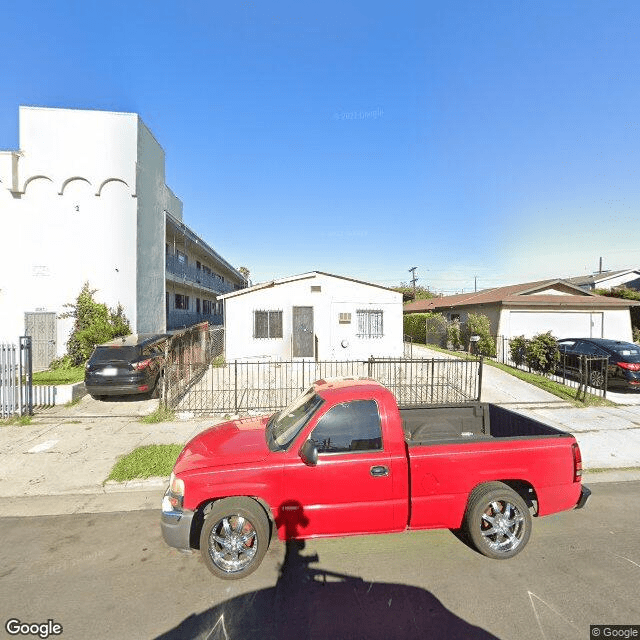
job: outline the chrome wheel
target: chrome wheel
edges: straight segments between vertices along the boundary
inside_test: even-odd
[[[214,526],[209,536],[208,550],[214,564],[223,571],[230,573],[242,571],[250,565],[256,555],[259,543],[256,531],[252,523],[241,515],[232,515],[221,519]]]
[[[490,482],[476,488],[470,495],[464,520],[464,530],[476,549],[485,556],[496,559],[504,559],[512,557],[521,551],[526,545],[529,539],[531,530],[531,515],[523,498],[506,484],[499,482]]]
[[[200,550],[208,569],[217,576],[224,579],[237,579],[249,575],[258,567],[267,551],[269,543],[269,522],[265,510],[253,499],[245,497],[223,499],[212,504],[206,516],[200,535]]]
[[[525,518],[514,505],[507,501],[497,501],[493,500],[487,507],[481,517],[480,531],[490,549],[500,553],[513,551],[519,546],[523,538],[525,527]]]
[[[589,376],[590,386],[597,388],[602,388],[604,384],[604,376],[602,372],[598,370],[592,370]]]

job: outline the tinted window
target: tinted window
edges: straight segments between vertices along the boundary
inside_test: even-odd
[[[361,400],[338,405],[330,409],[319,421],[312,433],[310,438],[317,448],[319,453],[325,453],[382,450],[381,425],[377,405],[374,400]]]
[[[138,349],[132,346],[118,346],[108,347],[97,347],[90,359],[91,363],[97,363],[115,361],[131,362],[135,360],[137,355]]]
[[[627,345],[616,346],[611,348],[612,350],[618,357],[631,362],[640,362],[640,347],[636,346],[632,344],[625,344]]]
[[[606,357],[608,354],[593,343],[583,342],[579,344],[579,352],[582,354],[601,357]]]

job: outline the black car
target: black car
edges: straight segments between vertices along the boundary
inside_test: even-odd
[[[85,367],[85,386],[89,394],[94,398],[107,395],[150,394],[158,395],[164,370],[164,347],[168,336],[163,334],[138,334],[116,339],[102,345],[96,346]]]
[[[558,372],[579,373],[581,365],[579,356],[585,356],[593,358],[608,358],[607,372],[607,386],[640,390],[640,346],[632,343],[607,339],[593,338],[572,338],[559,340],[558,345],[561,356]],[[589,371],[589,384],[595,387],[602,387],[604,383],[604,370],[594,365]]]

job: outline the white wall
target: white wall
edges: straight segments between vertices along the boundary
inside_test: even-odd
[[[165,185],[163,150],[136,114],[60,109],[21,107],[19,113],[20,151],[0,153],[0,340],[15,342],[24,331],[24,312],[40,310],[64,313],[64,304],[74,301],[86,280],[97,291],[95,298],[113,308],[121,302],[134,332],[161,331],[165,328],[165,263],[164,259],[165,209],[178,218],[182,218],[182,204]],[[72,320],[58,320],[57,353],[63,355]]]
[[[24,332],[24,312],[39,310],[53,311],[59,314],[65,311],[64,304],[74,301],[85,281],[98,290],[95,298],[114,307],[121,302],[134,326],[136,318],[135,280],[129,277],[135,273],[136,200],[132,196],[135,192],[136,115],[33,108],[20,108],[20,140],[21,148],[17,176],[9,175],[4,163],[0,187],[0,224],[3,240],[0,256],[0,339],[13,341]],[[72,321],[58,321],[57,352],[62,355]],[[9,187],[16,182],[21,192],[13,195]]]
[[[537,334],[549,331],[558,339],[574,337],[578,338],[583,337],[606,338],[627,341],[632,341],[632,334],[630,314],[628,310],[609,310],[595,309],[591,311],[527,311],[503,309],[500,320],[499,334],[508,337],[514,337],[520,335],[530,338]]]
[[[165,185],[165,159],[164,152],[147,127],[138,118],[137,202],[138,206],[137,227],[137,319],[135,328],[138,333],[150,333],[166,330],[165,297],[165,212],[173,201],[169,202],[169,193]]]
[[[225,298],[225,323],[226,355],[227,361],[241,358],[274,357],[286,359],[291,358],[292,306],[312,306],[314,310],[314,332],[318,339],[318,358],[322,360],[331,359],[365,359],[371,356],[401,356],[403,352],[402,331],[402,296],[398,293],[373,286],[321,274]],[[253,339],[253,314],[254,310],[283,310],[283,339]],[[356,311],[361,309],[382,310],[384,338],[357,338],[357,322]],[[341,325],[338,321],[340,312],[350,312],[352,316],[351,325]],[[321,292],[311,292],[311,286],[321,286]],[[341,346],[342,339],[349,343],[346,348]]]

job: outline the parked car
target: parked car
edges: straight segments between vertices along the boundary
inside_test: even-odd
[[[577,375],[582,371],[581,367],[580,356],[586,356],[594,358],[608,358],[608,363],[606,369],[608,387],[620,387],[629,389],[640,390],[640,346],[636,344],[627,342],[596,338],[568,338],[557,341],[561,356],[558,368],[558,373],[564,371],[570,374]],[[599,388],[603,386],[605,379],[605,372],[603,368],[596,366],[587,371],[589,385]]]
[[[493,559],[511,558],[523,550],[531,534],[532,514],[542,516],[584,506],[591,492],[581,482],[582,464],[579,446],[572,435],[501,407],[485,403],[399,408],[392,393],[379,383],[369,379],[317,381],[286,408],[274,415],[233,420],[210,428],[189,441],[176,461],[162,504],[161,526],[164,539],[170,546],[186,551],[199,548],[208,570],[223,579],[242,578],[256,569],[265,555],[274,531],[281,540],[440,528],[461,529],[479,552]]]
[[[165,364],[164,346],[168,336],[164,334],[135,334],[113,340],[105,344],[96,346],[85,367],[85,387],[92,398],[110,395],[151,394],[159,392]]]

